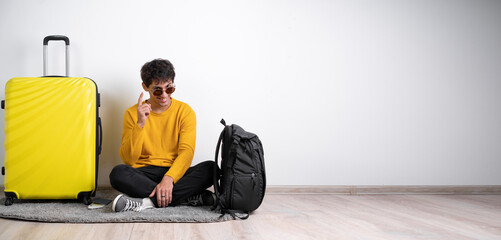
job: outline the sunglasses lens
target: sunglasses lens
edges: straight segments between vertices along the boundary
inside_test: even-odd
[[[161,90],[157,90],[153,91],[153,93],[154,96],[158,96],[162,95],[163,91]]]
[[[163,89],[158,88],[154,90],[153,91],[153,95],[156,96],[161,96],[163,93]],[[175,87],[169,87],[164,91],[168,94],[172,94],[175,91]]]

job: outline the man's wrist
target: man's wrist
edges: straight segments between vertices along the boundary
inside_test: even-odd
[[[163,179],[161,180],[164,181],[168,181],[173,183],[174,181],[172,177],[168,175],[164,175]]]

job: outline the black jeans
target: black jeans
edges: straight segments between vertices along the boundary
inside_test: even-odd
[[[148,166],[139,168],[132,168],[131,166],[122,164],[114,167],[110,174],[110,182],[113,188],[131,197],[142,198],[148,197],[169,169],[169,167]],[[205,161],[189,168],[181,179],[173,185],[172,200],[170,206],[175,206],[187,198],[200,193],[204,190],[213,185],[213,181],[214,161]],[[157,208],[158,208],[156,195],[150,198]]]

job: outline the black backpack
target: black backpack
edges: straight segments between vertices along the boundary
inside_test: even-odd
[[[221,133],[218,141],[215,155],[214,182],[214,188],[218,204],[215,206],[220,210],[223,215],[228,213],[235,217],[246,219],[250,213],[259,207],[263,200],[265,194],[266,182],[264,155],[262,144],[257,135],[246,131],[236,124],[227,126],[223,118],[221,122],[225,127]],[[221,144],[222,142],[222,149],[221,172],[218,171],[218,157]],[[247,213],[242,217],[238,216],[234,213]]]

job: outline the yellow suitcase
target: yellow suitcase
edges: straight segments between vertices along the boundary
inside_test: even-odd
[[[90,198],[96,194],[99,155],[101,150],[102,136],[102,129],[98,111],[99,105],[99,95],[96,84],[91,79],[75,77],[22,77],[10,79],[5,85],[5,101],[1,104],[5,111],[5,155],[3,172],[5,176],[4,182],[6,199],[5,205],[11,205],[14,199],[81,199],[86,204],[90,204]],[[44,39],[44,75],[46,75],[46,47],[49,40],[64,40],[68,51],[69,39],[63,36],[49,36]]]

